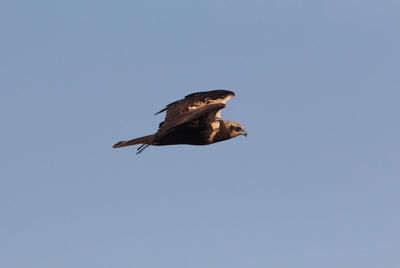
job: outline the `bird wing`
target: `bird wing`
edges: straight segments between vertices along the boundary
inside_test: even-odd
[[[182,99],[168,104],[165,108],[155,114],[158,114],[167,111],[164,123],[166,123],[171,120],[178,118],[187,114],[193,114],[193,111],[205,107],[216,104],[225,104],[229,100],[235,96],[234,92],[227,90],[214,90],[212,91],[198,92],[190,94],[186,96]],[[219,118],[220,116],[220,112],[218,112],[214,115]]]
[[[216,103],[200,107],[189,112],[182,113],[173,118],[169,117],[169,119],[163,122],[158,131],[154,135],[154,137],[150,140],[149,144],[153,143],[175,129],[176,127],[186,123],[201,124],[210,124],[216,120],[216,114],[222,109],[227,106],[223,103]]]

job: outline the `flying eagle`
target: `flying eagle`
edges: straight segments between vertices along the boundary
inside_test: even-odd
[[[126,141],[121,141],[112,146],[118,148],[138,144],[142,144],[137,150],[137,154],[142,152],[151,145],[159,146],[164,145],[186,144],[193,145],[206,145],[230,139],[240,135],[248,136],[243,126],[235,122],[221,119],[220,116],[221,109],[226,107],[225,103],[236,95],[234,92],[226,90],[214,90],[212,91],[198,92],[186,96],[182,99],[169,104],[163,109],[155,114],[156,115],[166,111],[165,121],[159,124],[159,129],[155,134],[141,137]]]

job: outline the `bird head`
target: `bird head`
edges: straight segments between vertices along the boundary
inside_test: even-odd
[[[229,121],[225,120],[225,123],[228,129],[229,129],[229,133],[231,137],[232,138],[241,135],[243,135],[247,137],[247,133],[244,127],[238,123],[231,121]]]

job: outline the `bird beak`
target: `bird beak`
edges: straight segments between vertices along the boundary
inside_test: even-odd
[[[242,131],[241,134],[241,135],[245,135],[243,136],[247,137],[247,132],[246,131]]]

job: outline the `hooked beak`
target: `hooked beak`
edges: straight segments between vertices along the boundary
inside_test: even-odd
[[[247,137],[247,133],[244,129],[241,133],[241,135],[245,135],[243,136]]]

